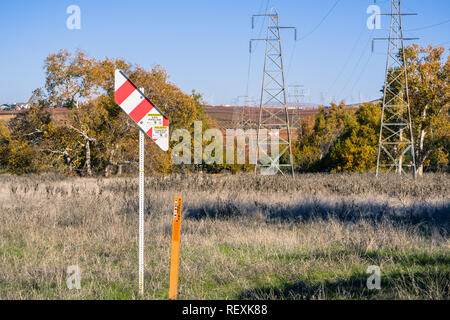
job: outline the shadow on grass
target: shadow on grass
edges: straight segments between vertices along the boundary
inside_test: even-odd
[[[186,218],[199,220],[205,218],[218,219],[225,219],[243,217],[262,217],[267,221],[282,221],[299,222],[319,218],[326,220],[331,218],[346,222],[356,222],[360,220],[366,220],[376,222],[387,220],[409,225],[422,225],[432,227],[437,227],[447,233],[450,231],[450,202],[445,202],[434,204],[417,203],[409,205],[398,206],[392,205],[386,202],[382,203],[346,201],[347,200],[335,201],[321,200],[317,199],[300,202],[295,204],[277,203],[268,204],[255,202],[249,203],[243,203],[229,199],[225,200],[219,199],[215,202],[206,202],[200,205],[187,207]]]
[[[386,275],[381,274],[381,281],[380,290],[374,289],[370,290],[367,286],[367,280],[370,275],[362,273],[355,274],[347,278],[335,279],[326,279],[319,281],[300,281],[282,284],[278,286],[259,286],[244,290],[237,297],[237,299],[272,300],[300,300],[323,299],[436,299],[449,299],[449,272],[431,271],[430,272],[410,273],[394,273]]]
[[[448,268],[450,267],[450,254],[446,252],[423,252],[408,250],[385,249],[373,250],[357,250],[354,248],[345,248],[341,249],[335,249],[331,252],[326,252],[322,251],[310,253],[309,256],[305,254],[289,254],[285,255],[288,260],[300,260],[309,258],[340,262],[347,257],[353,255],[358,255],[360,259],[367,261],[370,264],[380,265],[386,262],[397,264],[404,266],[420,266],[424,267],[429,266]]]
[[[412,252],[408,251],[404,252],[393,250],[379,250],[377,251],[370,251],[361,253],[361,257],[369,260],[375,263],[379,263],[383,261],[390,260],[395,263],[399,263],[403,265],[426,266],[439,266],[446,267],[450,266],[450,254],[438,253]]]

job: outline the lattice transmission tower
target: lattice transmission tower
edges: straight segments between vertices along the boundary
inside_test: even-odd
[[[416,15],[413,13],[401,13],[401,0],[391,0],[391,14],[381,14],[391,16],[390,29],[388,38],[375,38],[372,40],[388,40],[388,46],[386,66],[380,131],[378,149],[376,175],[377,177],[381,171],[389,172],[394,169],[396,173],[400,175],[410,170],[414,178],[415,175],[415,161],[414,144],[411,119],[408,87],[407,70],[404,48],[404,40],[416,40],[418,38],[405,38],[403,34],[402,16],[409,15]]]
[[[239,111],[238,120],[235,127],[237,129],[241,129],[245,130],[254,128],[255,127],[254,120],[252,116],[252,111],[254,103],[254,100],[247,96],[242,96],[246,99],[243,100],[243,104],[238,107],[240,107]]]
[[[281,29],[293,29],[295,33],[295,41],[297,32],[295,27],[283,27],[279,25],[279,16],[275,8],[272,8],[269,14],[257,14],[252,16],[252,28],[254,28],[254,21],[255,17],[262,16],[268,18],[268,24],[265,39],[250,39],[250,53],[253,41],[265,41],[265,53],[263,74],[259,108],[259,113],[257,131],[257,141],[255,169],[255,173],[260,169],[262,174],[269,172],[275,173],[275,171],[284,174],[284,171],[290,171],[291,175],[294,176],[293,158],[291,144],[291,135],[289,121],[285,80],[280,32]],[[273,146],[273,143],[269,139],[270,135],[261,135],[262,130],[266,130],[270,132],[275,129],[279,132],[279,141],[277,146]],[[279,151],[273,155],[271,149],[277,147]]]
[[[288,96],[291,98],[291,106],[294,110],[291,115],[291,128],[297,130],[297,134],[301,136],[302,135],[301,128],[301,111],[303,108],[303,104],[305,103],[305,99],[308,94],[308,90],[304,89],[304,85],[291,85],[288,87],[292,88],[293,93]]]

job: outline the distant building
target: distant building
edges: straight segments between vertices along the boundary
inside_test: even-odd
[[[4,104],[0,105],[0,110],[3,111],[9,111],[14,110],[18,111],[26,109],[28,109],[32,106],[28,103],[15,103],[11,104]]]
[[[3,104],[1,105],[0,106],[0,110],[3,111],[7,111],[14,110],[14,106],[13,105]]]
[[[31,106],[27,103],[16,103],[14,109],[17,110],[29,109],[30,107]]]
[[[31,106],[31,104],[27,103],[14,103],[12,104],[1,104],[0,106],[0,110],[3,111],[9,111],[14,110],[21,111],[19,110],[29,109]]]

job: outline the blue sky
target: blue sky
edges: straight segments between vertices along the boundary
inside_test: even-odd
[[[43,61],[47,55],[63,48],[73,52],[78,48],[99,59],[121,57],[132,63],[148,68],[158,64],[164,67],[170,75],[170,80],[187,93],[194,89],[204,95],[205,101],[211,104],[233,104],[237,96],[248,94],[256,100],[259,95],[263,62],[263,43],[256,45],[249,60],[249,38],[259,36],[262,20],[257,21],[255,30],[251,30],[251,14],[264,12],[267,6],[275,6],[279,13],[281,25],[297,26],[299,39],[294,43],[292,33],[286,30],[282,34],[287,85],[301,84],[310,91],[309,102],[327,103],[331,100],[351,102],[378,98],[380,89],[383,84],[386,47],[382,42],[376,43],[375,51],[371,53],[371,37],[385,37],[389,22],[389,17],[382,17],[382,29],[373,32],[366,27],[367,14],[366,9],[374,0],[340,0],[324,21],[325,16],[335,4],[337,0],[170,0],[121,0],[42,0],[38,1],[24,0],[7,1],[1,0],[0,5],[0,71],[0,103],[8,103],[26,101],[34,89],[44,85]],[[418,16],[404,17],[404,29],[415,31],[405,32],[407,36],[420,37],[420,45],[437,44],[450,48],[450,0],[403,0],[403,12],[418,12]],[[66,29],[67,7],[74,4],[81,8],[81,30]],[[390,12],[390,0],[376,0],[383,12]]]

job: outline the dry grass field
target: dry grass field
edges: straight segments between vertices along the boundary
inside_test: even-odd
[[[145,299],[168,299],[172,199],[174,195],[182,195],[184,200],[182,228],[179,299],[448,299],[450,282],[450,178],[444,174],[428,174],[415,182],[405,177],[390,176],[377,179],[371,175],[327,174],[300,175],[295,178],[248,176],[182,176],[148,177],[146,181],[146,266]],[[95,179],[54,176],[4,176],[0,177],[0,299],[140,299],[137,293],[138,180],[130,178]],[[69,265],[78,265],[81,270],[81,290],[68,290],[66,284],[66,270]],[[369,290],[366,285],[367,277],[366,270],[372,264],[381,268],[381,290]]]

